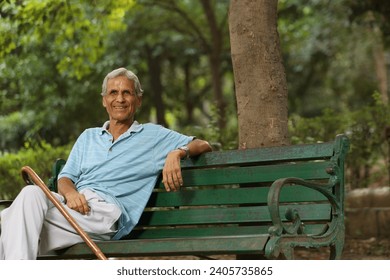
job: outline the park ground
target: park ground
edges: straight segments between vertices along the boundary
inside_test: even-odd
[[[342,256],[342,260],[390,260],[390,240],[385,238],[381,239],[374,238],[374,237],[366,239],[356,238],[349,238],[347,235],[345,242],[344,250]],[[298,258],[301,259],[310,259],[315,260],[322,259],[326,259],[328,255],[328,251],[321,249],[316,250],[312,249],[313,250],[297,250]]]
[[[379,239],[373,237],[368,239],[347,239],[343,255],[343,259],[354,260],[390,260],[390,240],[385,238]]]

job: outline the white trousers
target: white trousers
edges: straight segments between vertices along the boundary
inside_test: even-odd
[[[58,249],[64,248],[83,241],[74,229],[58,210],[50,201],[39,187],[34,185],[30,185],[23,188],[10,207],[1,211],[0,259],[20,260],[27,259],[36,259],[38,254],[49,254]],[[83,215],[78,212],[71,209],[65,205],[65,207],[85,232],[94,240],[109,240],[116,232],[116,222],[121,214],[120,207],[106,202],[94,192],[88,188],[81,191],[85,196],[91,210],[88,215]],[[61,195],[54,193],[59,200],[63,203],[64,199]]]

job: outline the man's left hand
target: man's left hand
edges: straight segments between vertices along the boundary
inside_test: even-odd
[[[164,167],[162,172],[163,178],[163,183],[165,187],[166,191],[170,192],[171,191],[178,191],[183,184],[180,161],[183,151],[179,150],[175,150],[170,152],[167,156]]]

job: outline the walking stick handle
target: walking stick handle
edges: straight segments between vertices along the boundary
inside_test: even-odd
[[[78,224],[72,216],[67,211],[63,204],[61,204],[41,179],[34,171],[33,169],[28,166],[24,166],[21,170],[22,176],[25,181],[29,184],[33,183],[40,187],[45,194],[48,198],[72,226],[93,252],[99,260],[107,260],[106,256],[102,252],[96,244],[88,235]]]

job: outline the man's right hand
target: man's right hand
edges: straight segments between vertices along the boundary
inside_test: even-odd
[[[84,215],[88,214],[90,211],[90,209],[84,195],[79,193],[76,189],[75,185],[74,184],[69,178],[64,177],[59,179],[58,184],[58,192],[65,198],[65,202],[68,207]]]
[[[90,211],[90,209],[84,195],[79,193],[80,192],[75,191],[75,192],[68,193],[65,195],[64,196],[66,201],[66,205],[70,208],[84,215],[87,215]]]

